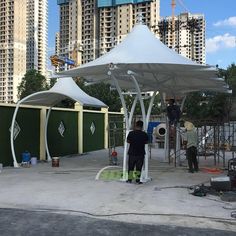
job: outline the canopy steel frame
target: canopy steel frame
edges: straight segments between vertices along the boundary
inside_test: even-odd
[[[124,147],[123,166],[123,176],[121,180],[126,181],[128,177],[127,172],[127,154],[128,148],[127,137],[131,129],[131,126],[134,113],[137,102],[139,102],[141,107],[143,121],[144,123],[144,130],[147,131],[148,125],[155,96],[156,96],[157,91],[154,92],[149,102],[147,113],[146,113],[141,93],[140,86],[137,81],[135,77],[135,76],[139,76],[139,75],[132,71],[128,70],[127,73],[132,81],[133,81],[135,90],[136,90],[136,95],[134,100],[129,115],[128,113],[127,106],[122,91],[112,67],[108,72],[108,74],[111,78],[118,92],[122,105],[124,111],[125,121],[126,132],[125,133]],[[145,158],[141,179],[144,183],[151,179],[148,174],[148,166],[149,154],[147,144],[145,148],[146,153]]]
[[[10,131],[10,137],[11,149],[13,160],[13,164],[15,168],[19,167],[19,165],[16,159],[15,151],[14,146],[14,138],[13,140],[14,132],[14,128],[17,114],[21,104],[28,99],[36,95],[45,93],[45,91],[40,91],[42,92],[37,92],[26,97],[19,101],[16,106],[13,116]],[[50,108],[47,115],[45,123],[45,132],[44,136],[45,140],[45,144],[47,156],[47,160],[50,161],[51,159],[51,158],[48,147],[47,138],[47,130],[48,122],[50,114],[52,107],[50,107]]]
[[[47,114],[46,113],[45,128],[44,138],[45,140],[45,146],[47,158],[48,162],[52,159],[49,151],[47,139],[47,130],[49,118],[52,108],[55,105],[64,99],[69,98],[76,102],[79,102],[83,106],[85,105],[95,107],[107,107],[107,105],[95,98],[90,96],[78,87],[71,77],[61,77],[52,88],[46,91],[42,91],[31,94],[24,98],[20,100],[17,104],[14,112],[10,129],[11,132],[10,137],[11,149],[13,160],[14,167],[19,167],[19,164],[17,162],[14,147],[14,142],[13,138],[14,134],[14,127],[17,114],[21,104],[24,103],[28,104],[35,105],[47,106],[49,110]]]

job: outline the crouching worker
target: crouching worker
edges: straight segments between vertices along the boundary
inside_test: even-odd
[[[195,172],[194,171],[198,172],[198,168],[197,153],[197,149],[198,139],[196,129],[192,123],[187,121],[184,124],[184,126],[186,130],[186,136],[185,140],[186,144],[186,156],[188,161],[189,171],[191,173]]]
[[[135,125],[135,129],[128,134],[127,141],[130,144],[128,152],[129,157],[128,164],[128,178],[127,182],[130,183],[132,182],[134,171],[135,168],[136,170],[136,183],[141,184],[140,179],[142,168],[145,156],[145,146],[148,142],[148,137],[147,133],[143,131],[143,121],[139,120],[140,121],[137,121]]]

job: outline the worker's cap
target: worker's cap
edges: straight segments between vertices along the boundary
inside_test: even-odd
[[[189,129],[189,131],[194,129],[195,128],[193,124],[194,123],[188,122],[190,121],[185,121],[184,126],[188,131]]]

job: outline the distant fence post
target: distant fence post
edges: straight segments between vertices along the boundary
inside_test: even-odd
[[[108,147],[108,125],[109,127],[108,120],[108,108],[103,108],[102,107],[101,112],[104,113],[104,148],[107,149]]]
[[[47,111],[46,107],[42,107],[40,111],[40,158],[38,159],[42,160],[46,160],[46,154],[45,156],[46,151],[45,144],[45,131],[46,117]]]
[[[77,112],[78,110],[78,147],[79,153],[83,153],[83,107],[80,103],[76,102],[74,107]]]

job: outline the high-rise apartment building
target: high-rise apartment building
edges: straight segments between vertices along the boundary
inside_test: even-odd
[[[60,51],[60,34],[58,31],[55,36],[55,55],[59,55]]]
[[[60,56],[67,57],[77,61],[77,65],[83,64],[95,59],[109,51],[122,41],[131,30],[136,23],[138,14],[142,14],[143,22],[159,37],[162,42],[182,55],[205,65],[205,20],[203,15],[199,14],[182,13],[174,18],[175,24],[175,29],[172,33],[172,24],[173,20],[171,16],[160,20],[160,0],[89,0],[85,1],[81,0],[58,0],[58,5],[60,5]]]
[[[38,70],[42,75],[46,75],[47,71],[47,41],[48,19],[48,0],[27,0],[27,56],[27,70],[34,69]]]
[[[50,56],[50,58],[51,62],[54,67],[55,72],[59,72],[60,70],[60,65],[58,59],[59,61],[60,49],[60,34],[58,31],[55,35],[55,54]]]
[[[70,32],[69,23],[69,17],[70,15],[69,8],[70,10],[69,5],[70,0],[58,0],[57,3],[60,7],[60,33],[59,37],[60,43],[60,55],[65,56],[69,55],[68,54],[69,40],[69,30]]]
[[[109,0],[98,0],[99,16],[99,56],[107,52],[121,42],[124,38],[131,30],[136,23],[138,15],[142,13],[143,21],[151,30],[151,26],[157,25],[160,18],[160,0],[154,0],[150,1],[146,0],[117,0],[113,1]]]
[[[161,41],[169,47],[174,49],[175,51],[184,56],[201,64],[206,64],[205,39],[205,19],[203,14],[197,14],[183,13],[174,17],[175,27],[174,33],[172,30],[172,17],[163,18],[159,23],[157,30],[159,34]]]
[[[90,0],[88,1],[81,1],[81,6],[82,6],[80,14],[81,14],[81,40],[82,50],[80,51],[81,55],[81,63],[83,64],[87,62],[91,61],[97,58],[99,54],[98,42],[99,40],[99,17],[97,5],[97,0]]]
[[[83,48],[82,42],[82,38],[92,38],[94,30],[92,30],[96,27],[95,22],[96,21],[92,19],[96,17],[94,11],[95,9],[94,0],[90,1],[72,0],[57,0],[57,4],[59,5],[60,9],[60,18],[59,49],[59,56],[66,59],[67,58],[74,60],[76,65],[80,65],[82,60],[82,52]],[[93,51],[93,46],[89,49]],[[84,52],[84,56],[89,53]],[[93,55],[93,52],[88,55]],[[89,22],[89,25],[86,23]],[[84,16],[86,13],[86,17]]]
[[[142,12],[143,20],[148,26],[157,25],[160,15],[160,0],[90,0],[58,0],[57,2],[60,7],[60,56],[64,57],[68,57],[76,61],[78,65],[91,61],[108,51],[122,41],[125,36],[130,32],[136,22],[138,14]]]
[[[17,87],[19,84],[26,71],[26,21],[27,23],[26,14],[26,4],[27,0],[0,0],[0,102],[9,103],[17,100]]]
[[[0,0],[0,102],[10,103],[18,101],[18,90],[17,88],[21,81],[27,70],[31,69],[35,69],[39,71],[45,76],[47,72],[47,66],[46,62],[47,58],[47,0]]]

